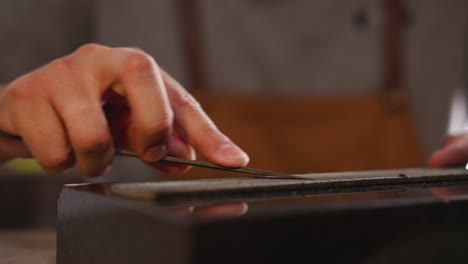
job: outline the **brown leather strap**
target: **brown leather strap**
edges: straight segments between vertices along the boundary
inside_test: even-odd
[[[408,105],[408,95],[404,86],[405,73],[404,64],[405,66],[404,60],[405,56],[404,51],[404,19],[405,17],[404,0],[384,0],[384,13],[385,21],[384,26],[383,43],[384,61],[383,59],[384,69],[384,87],[385,97],[393,108],[401,108]]]
[[[186,58],[186,72],[188,73],[190,82],[189,89],[192,93],[200,93],[206,89],[206,82],[204,68],[202,41],[202,32],[199,0],[179,0],[177,1],[179,16],[180,14],[181,36],[183,47]]]

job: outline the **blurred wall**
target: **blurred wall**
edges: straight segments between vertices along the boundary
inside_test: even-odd
[[[185,63],[182,50],[181,36],[180,29],[181,25],[178,19],[176,1],[172,0],[135,0],[131,1],[123,0],[100,0],[96,2],[96,41],[103,44],[114,46],[126,46],[139,47],[154,56],[159,64],[183,84],[187,85],[187,75],[185,71]]]
[[[306,0],[286,1],[243,1],[229,0],[225,1],[201,0],[206,61],[209,86],[215,90],[221,89],[230,93],[238,93],[242,92],[253,93],[287,95],[334,95],[338,94],[353,95],[375,93],[380,85],[380,39],[381,35],[378,18],[372,17],[378,13],[377,5],[364,0],[345,1],[335,0],[310,1]],[[355,18],[362,13],[369,21],[359,25]]]
[[[39,1],[27,0],[1,0],[0,5],[0,84],[11,81],[20,75],[44,64],[55,58],[63,56],[71,52],[82,44],[93,40],[93,27],[94,13],[93,0],[66,1],[62,0],[43,0]]]

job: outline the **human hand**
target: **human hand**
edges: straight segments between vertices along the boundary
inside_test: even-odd
[[[464,134],[448,136],[443,147],[432,154],[427,164],[432,167],[454,166],[457,165],[465,165],[468,161],[468,133],[464,133]]]
[[[94,44],[87,44],[78,49],[70,55],[57,59],[42,67],[17,79],[0,92],[0,130],[9,134],[21,136],[22,141],[0,136],[0,161],[18,157],[34,157],[49,174],[60,174],[76,163],[87,176],[97,176],[105,174],[111,164],[115,154],[115,147],[137,151],[142,160],[161,170],[169,172],[184,172],[189,166],[157,163],[165,154],[194,159],[194,148],[212,162],[231,167],[245,166],[249,160],[248,156],[227,137],[219,131],[194,98],[176,81],[159,67],[152,57],[140,50],[133,48],[112,48]]]

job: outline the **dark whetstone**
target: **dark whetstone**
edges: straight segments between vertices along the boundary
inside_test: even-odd
[[[57,260],[59,264],[87,263],[91,264],[152,263],[281,263],[307,262],[328,263],[468,263],[468,175],[464,169],[402,169],[396,170],[309,174],[303,176],[311,179],[303,180],[251,178],[100,184],[87,184],[65,185],[58,203],[59,212],[57,240]],[[244,204],[247,210],[237,215],[229,215],[225,208],[235,208],[237,204]],[[226,206],[220,217],[209,216],[205,211]]]

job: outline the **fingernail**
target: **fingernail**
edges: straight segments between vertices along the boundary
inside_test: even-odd
[[[156,162],[160,160],[161,158],[167,154],[167,149],[166,145],[164,145],[160,144],[162,145],[157,145],[149,148],[146,150],[141,158],[145,161],[148,162]]]
[[[243,151],[238,147],[235,145],[231,143],[223,143],[219,148],[220,152],[225,156],[238,156],[242,155]]]
[[[235,144],[231,143],[222,143],[224,144],[220,145],[219,150],[222,155],[226,157],[243,159],[248,161],[248,155],[237,146]]]

